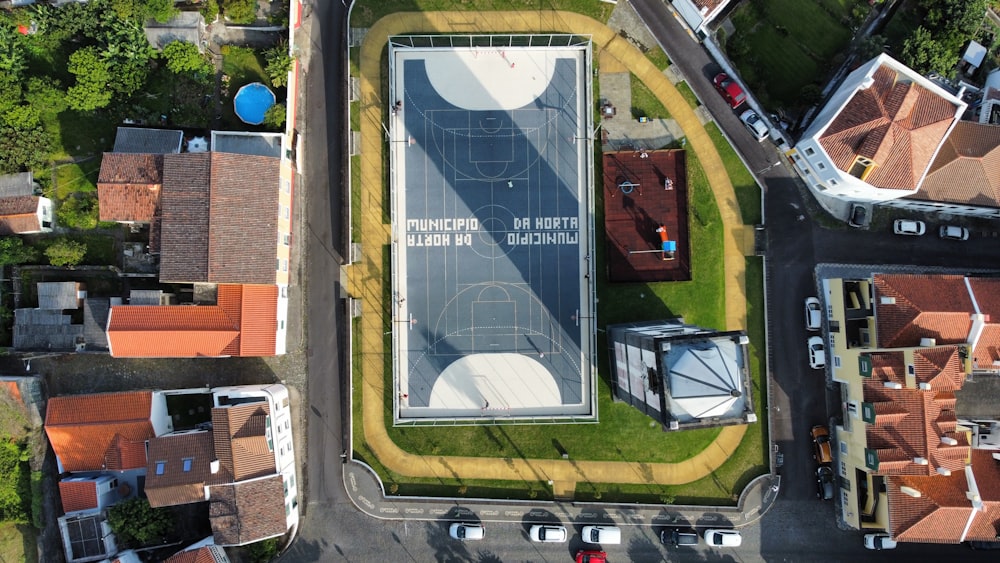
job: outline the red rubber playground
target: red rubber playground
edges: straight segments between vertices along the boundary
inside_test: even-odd
[[[634,150],[603,153],[603,184],[608,273],[609,280],[615,282],[686,281],[691,279],[687,200],[686,163],[684,150]]]

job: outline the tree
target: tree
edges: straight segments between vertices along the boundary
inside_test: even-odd
[[[145,0],[144,13],[146,17],[155,19],[158,23],[165,23],[181,12],[175,6],[174,0]]]
[[[861,40],[858,45],[856,51],[859,60],[866,61],[871,59],[879,55],[883,51],[883,47],[887,42],[885,37],[881,35],[871,35]]]
[[[91,46],[79,49],[69,56],[68,71],[76,76],[76,84],[67,90],[67,100],[69,107],[76,110],[87,111],[105,107],[110,103],[112,94],[107,85],[111,76],[108,65],[102,58],[97,48]]]
[[[282,87],[287,85],[288,74],[292,70],[294,58],[288,54],[288,46],[286,41],[281,41],[272,48],[265,50],[264,55],[266,63],[265,71],[269,77],[271,82],[274,87]]]
[[[212,72],[212,68],[210,64],[203,54],[199,52],[198,46],[192,43],[178,40],[171,42],[164,47],[160,56],[166,60],[166,68],[175,74],[190,73],[201,75],[207,75]]]
[[[59,223],[64,226],[77,229],[92,229],[97,227],[99,218],[98,199],[92,193],[82,195],[78,194],[67,198],[60,204],[56,213]]]
[[[223,13],[232,23],[243,24],[255,23],[256,19],[256,11],[257,7],[256,0],[223,0],[222,7]]]
[[[149,60],[153,55],[154,51],[144,33],[142,21],[133,19],[121,19],[111,11],[103,13],[99,31],[95,34],[95,38],[101,46],[100,56],[107,66],[115,71],[107,83],[116,92],[128,97],[140,89],[144,84],[148,75]]]
[[[206,22],[210,24],[214,22],[218,16],[219,12],[219,6],[217,0],[205,0],[200,11]]]
[[[920,25],[904,43],[901,57],[904,64],[922,74],[933,72],[946,76],[951,75],[958,56],[957,52],[951,50],[943,43],[935,39],[931,32],[926,28]]]
[[[286,119],[286,108],[284,104],[275,104],[266,111],[264,117],[264,125],[272,127],[276,129],[282,129]]]
[[[0,266],[7,265],[17,265],[36,261],[38,258],[38,250],[32,247],[24,245],[23,241],[20,237],[12,236],[0,238]]]
[[[140,546],[151,544],[160,540],[168,533],[172,531],[174,523],[171,513],[166,509],[152,509],[147,499],[133,498],[112,506],[108,511],[108,521],[121,545]]]
[[[39,113],[36,109],[23,105],[18,105],[4,112],[0,117],[0,173],[9,173],[29,170],[40,169],[47,160],[51,142],[50,138],[43,127]]]
[[[244,547],[246,553],[252,563],[267,563],[277,556],[279,549],[279,538],[271,538],[266,540],[256,542],[249,544]]]
[[[75,266],[82,262],[86,254],[87,248],[86,244],[64,238],[59,238],[44,251],[52,266]]]

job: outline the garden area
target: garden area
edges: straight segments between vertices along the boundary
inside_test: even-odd
[[[42,511],[41,469],[45,446],[40,427],[33,426],[16,385],[4,384],[0,389],[0,561],[36,562],[38,557],[35,541],[44,522]]]
[[[400,448],[412,453],[439,456],[472,456],[511,459],[558,459],[566,452],[572,459],[668,463],[687,459],[705,449],[720,433],[720,427],[667,433],[656,422],[633,408],[612,399],[607,354],[597,352],[599,380],[597,387],[599,424],[512,425],[499,422],[482,426],[392,427],[392,391],[386,391],[383,416],[389,435]],[[692,281],[639,284],[610,284],[600,276],[597,289],[599,330],[597,350],[607,350],[603,329],[609,324],[684,316],[686,322],[715,328],[725,326],[723,263],[723,223],[712,191],[696,155],[688,152],[689,220],[691,231]],[[732,505],[744,487],[754,478],[769,471],[765,406],[765,346],[763,266],[760,258],[747,258],[746,273],[748,327],[754,406],[761,422],[751,425],[733,456],[712,475],[689,484],[668,486],[579,482],[576,491],[577,500]],[[495,481],[462,479],[458,477],[412,478],[388,470],[365,444],[361,398],[363,362],[360,357],[360,323],[354,321],[354,358],[353,433],[355,458],[369,464],[381,477],[389,494],[544,499],[551,499],[552,491],[546,482],[527,477],[524,481]],[[760,188],[717,128],[710,126],[708,131],[732,180],[745,224],[760,223]],[[669,118],[668,112],[650,90],[632,76],[632,106],[650,117]],[[595,247],[599,273],[605,256],[602,193],[595,205],[597,232]],[[392,357],[384,355],[385,390],[392,390]],[[678,89],[693,108],[699,102],[683,82]],[[361,185],[352,176],[352,199],[359,204]],[[352,129],[357,129],[360,121],[356,103],[351,106]],[[595,149],[596,176],[601,177],[600,146]],[[650,60],[667,59],[658,48]],[[382,270],[391,270],[387,251]],[[352,161],[352,174],[357,174],[360,161]],[[361,228],[356,214],[353,229]],[[384,329],[387,334],[393,329],[387,324]]]
[[[730,20],[735,30],[730,37],[720,30],[718,39],[737,68],[740,76],[764,107],[783,110],[787,116],[792,117],[822,99],[821,90],[831,74],[845,61],[853,35],[870,11],[869,1],[861,0],[824,0],[805,2],[798,0],[761,0],[741,3],[732,13]]]

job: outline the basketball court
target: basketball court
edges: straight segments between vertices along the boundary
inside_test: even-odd
[[[390,82],[384,133],[389,137],[392,226],[392,326],[396,424],[441,421],[487,421],[501,418],[563,422],[595,419],[594,304],[592,280],[593,210],[589,37],[547,36],[412,36],[390,38]]]
[[[607,152],[603,155],[603,181],[608,274],[610,282],[624,282],[685,281],[691,279],[690,244],[688,225],[686,163],[684,150],[639,150]],[[664,250],[666,246],[674,249],[668,252]]]

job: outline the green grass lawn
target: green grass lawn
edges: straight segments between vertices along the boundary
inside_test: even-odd
[[[761,223],[761,192],[759,186],[750,172],[713,121],[704,126],[722,160],[734,189],[744,224],[753,225]]]
[[[234,129],[248,131],[266,130],[261,126],[254,126],[243,123],[235,114],[233,99],[241,87],[249,83],[260,82],[268,86],[274,93],[279,103],[285,100],[284,89],[275,89],[270,86],[270,80],[264,69],[264,61],[262,55],[249,48],[230,46],[224,46],[222,50],[223,60],[223,74],[228,77],[228,86],[223,82],[223,89],[228,91],[223,100],[223,121],[227,129]]]
[[[704,449],[721,431],[717,428],[668,433],[639,411],[611,400],[607,354],[597,352],[599,424],[583,424],[392,427],[392,375],[391,354],[384,357],[386,393],[383,414],[390,437],[405,451],[430,455],[511,458],[558,459],[564,450],[574,459],[646,462],[674,462],[689,458]],[[724,327],[723,226],[713,193],[696,155],[688,151],[689,216],[692,262],[692,281],[617,285],[598,279],[598,351],[607,349],[603,330],[607,324],[683,316],[687,322],[708,327]],[[763,274],[759,258],[747,258],[748,317],[755,406],[760,422],[751,426],[733,456],[713,474],[692,484],[667,487],[580,483],[577,498],[728,505],[751,479],[767,471],[767,456],[764,447],[767,432],[761,378],[764,371]],[[358,324],[355,320],[353,419],[354,455],[372,466],[385,482],[388,494],[459,496],[503,498],[550,498],[549,486],[527,475],[523,481],[469,481],[448,474],[433,478],[410,478],[388,471],[364,443],[361,397],[362,379]],[[510,9],[477,0],[461,4],[448,0],[393,0],[377,4],[363,0],[355,8],[351,26],[369,25],[389,12],[414,10],[471,10]],[[760,222],[760,191],[745,167],[718,132],[709,130],[732,180],[746,224]],[[667,111],[646,86],[632,76],[632,114],[668,118]],[[586,13],[596,8],[600,21],[606,21],[611,9],[603,3],[566,2],[547,3],[544,8],[569,9]],[[598,189],[595,213],[597,230],[595,249],[599,273],[605,258],[602,195]],[[352,201],[355,211],[352,228],[360,228],[361,187],[357,177],[361,158],[352,157]],[[670,63],[658,48],[646,54],[661,69]],[[691,107],[700,103],[685,82],[677,86]],[[359,126],[355,103],[351,109],[351,129]],[[537,2],[529,1],[515,6],[521,9],[539,9]],[[594,174],[601,178],[599,151]],[[388,253],[383,265],[388,278]],[[352,74],[356,74],[356,64],[352,56]]]
[[[369,27],[376,21],[386,15],[397,12],[448,11],[484,11],[507,10],[529,11],[548,10],[564,10],[583,14],[602,22],[607,21],[614,6],[607,3],[590,0],[515,0],[504,2],[498,2],[491,0],[383,0],[379,1],[363,0],[355,4],[352,13],[352,17],[349,23],[350,27]]]
[[[101,162],[100,158],[96,157],[88,160],[69,164],[59,165],[53,177],[52,186],[55,198],[60,201],[75,193],[88,193],[95,192]]]
[[[692,109],[696,109],[702,104],[685,80],[675,85],[681,95],[687,102]]]
[[[799,0],[763,0],[740,4],[730,18],[736,29],[735,34],[727,40],[726,51],[739,69],[740,76],[765,106],[795,109],[803,106],[802,91],[805,86],[821,83],[828,72],[843,60],[844,52],[852,37],[852,30],[843,22],[848,21],[855,6],[866,5],[859,0],[826,0],[822,2],[803,2]]]

